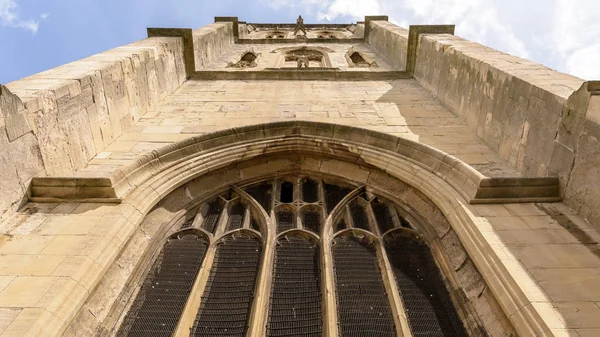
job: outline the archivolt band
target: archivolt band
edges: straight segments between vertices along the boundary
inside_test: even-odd
[[[249,336],[253,325],[263,325],[266,336],[322,336],[327,331],[335,331],[341,336],[468,336],[449,292],[430,249],[418,233],[414,220],[406,210],[362,187],[353,186],[323,178],[296,176],[288,176],[245,186],[235,187],[201,204],[182,221],[180,230],[168,238],[157,254],[139,290],[131,299],[117,332],[117,336],[166,336],[186,334],[193,336]],[[274,237],[272,245],[268,239]]]

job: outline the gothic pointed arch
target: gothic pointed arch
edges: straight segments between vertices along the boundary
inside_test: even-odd
[[[161,158],[162,167],[152,175],[130,177],[131,184],[141,181],[131,195],[140,195],[146,187],[163,194],[161,203],[172,204],[182,195],[181,188],[194,199],[188,203],[200,210],[191,227],[203,228],[212,237],[210,243],[214,261],[203,269],[195,285],[195,300],[190,296],[177,329],[203,329],[204,336],[214,328],[200,317],[211,317],[204,308],[210,301],[211,277],[217,277],[217,251],[237,242],[255,241],[257,258],[253,260],[254,282],[251,294],[246,297],[245,316],[236,319],[236,329],[244,333],[276,335],[272,325],[268,328],[271,293],[275,282],[278,242],[318,242],[321,309],[320,331],[334,334],[353,325],[368,332],[369,324],[349,321],[338,326],[345,315],[352,315],[336,296],[344,296],[339,287],[344,281],[344,246],[376,264],[380,277],[357,287],[377,289],[378,316],[393,318],[385,324],[385,334],[399,335],[409,333],[414,325],[406,313],[410,301],[403,301],[403,296],[410,296],[399,285],[401,278],[398,270],[410,276],[410,271],[395,269],[394,246],[385,240],[398,231],[412,231],[422,238],[423,248],[430,255],[441,280],[434,288],[444,294],[437,297],[446,304],[431,306],[448,309],[456,320],[440,319],[440,322],[461,322],[468,335],[479,336],[481,331],[491,329],[505,319],[501,311],[489,317],[479,310],[498,307],[497,299],[485,293],[489,287],[479,271],[481,256],[470,254],[465,251],[462,220],[446,216],[452,212],[462,212],[452,202],[478,193],[470,192],[463,179],[460,191],[453,187],[454,176],[444,177],[441,167],[448,158],[420,144],[359,129],[336,126],[328,130],[325,124],[293,122],[243,128],[195,138],[153,153],[154,158]],[[215,226],[203,226],[217,200],[223,203]],[[418,148],[422,153],[443,158],[431,170],[422,155],[414,155]],[[173,152],[190,146],[195,150],[174,157]],[[451,161],[455,169],[471,172],[468,166],[457,165],[458,161]],[[193,308],[194,320],[184,319]],[[412,152],[402,149],[411,146]]]

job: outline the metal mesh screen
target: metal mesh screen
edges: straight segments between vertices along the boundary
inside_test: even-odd
[[[302,191],[303,201],[312,203],[318,201],[318,184],[315,180],[308,179],[303,183],[302,187]]]
[[[209,232],[214,234],[214,231],[220,217],[222,209],[222,204],[219,200],[215,200],[209,204],[209,208],[205,216],[202,224],[202,228]]]
[[[244,220],[245,208],[243,204],[239,202],[232,206],[231,208],[229,216],[226,227],[227,232],[228,231],[237,229],[242,228]]]
[[[192,336],[244,336],[248,327],[248,320],[254,295],[255,281],[261,253],[261,244],[258,239],[247,236],[241,236],[227,240],[217,248],[213,265],[192,331]]]
[[[329,214],[335,207],[347,194],[352,190],[345,188],[335,185],[328,184],[324,184],[326,204],[327,210]]]
[[[392,238],[388,236],[385,241],[386,250],[399,288],[413,336],[418,337],[468,336],[452,304],[448,293],[444,285],[438,269],[427,246],[409,238],[403,237]]]
[[[272,183],[261,183],[261,184],[249,187],[244,190],[257,201],[264,209],[269,214],[271,210],[271,203]]]
[[[393,318],[374,249],[366,244],[361,243],[355,238],[336,238],[333,247],[334,268],[336,281],[337,294],[339,327],[341,336],[396,336]]]
[[[321,226],[321,217],[319,212],[312,210],[307,210],[302,213],[302,222],[303,228],[311,231],[317,234],[320,234]]]
[[[277,215],[277,233],[280,233],[286,230],[292,229],[295,228],[294,223],[294,213],[293,213],[289,211],[280,211]]]
[[[320,282],[318,260],[318,251],[317,244],[299,237],[292,237],[287,240],[281,240],[276,250],[274,274],[270,303],[269,318],[267,328],[267,336],[271,337],[278,336],[321,336],[322,322]]]
[[[189,295],[207,248],[207,242],[193,234],[187,234],[182,237],[168,240],[163,247],[139,291],[116,336],[171,336],[176,327]]]
[[[387,231],[394,228],[394,225],[390,211],[387,205],[383,203],[379,202],[373,202],[372,207],[381,235]]]
[[[353,225],[353,227],[363,229],[369,231],[370,231],[367,215],[364,209],[361,205],[360,205],[355,204],[351,206],[351,213]]]

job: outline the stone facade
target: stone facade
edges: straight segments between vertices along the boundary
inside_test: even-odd
[[[117,331],[126,309],[163,241],[201,204],[224,190],[281,174],[311,174],[344,180],[406,207],[406,216],[425,220],[418,234],[426,238],[470,336],[596,336],[600,334],[600,256],[597,249],[600,238],[599,186],[600,86],[456,37],[451,26],[413,26],[408,30],[390,24],[385,17],[365,17],[365,22],[345,25],[304,25],[307,34],[294,35],[296,25],[251,24],[234,18],[217,18],[215,23],[196,30],[150,29],[147,39],[0,86],[0,223],[0,331],[2,336],[49,335],[111,335]],[[284,52],[300,48],[314,51],[326,59],[308,69],[285,66]],[[356,50],[377,67],[353,67],[347,52]],[[250,50],[256,56],[253,67],[231,67]],[[258,304],[258,310],[249,332],[259,334],[265,309]],[[408,334],[406,323],[398,317],[398,330]],[[337,331],[332,323],[324,331]]]

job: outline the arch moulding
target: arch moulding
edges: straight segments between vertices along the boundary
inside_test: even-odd
[[[64,317],[47,316],[46,328],[55,327],[58,333],[65,331],[73,319],[77,323],[78,311],[101,282],[107,271],[120,255],[144,219],[158,203],[182,186],[195,180],[206,178],[220,183],[206,185],[199,198],[203,198],[236,184],[268,179],[264,172],[277,176],[300,173],[335,177],[372,188],[374,192],[398,204],[412,205],[407,195],[394,190],[392,180],[407,185],[443,215],[442,219],[456,236],[495,300],[517,334],[522,336],[539,335],[550,330],[541,316],[528,300],[523,291],[502,263],[478,226],[478,220],[467,204],[475,202],[491,202],[546,200],[554,198],[550,187],[537,195],[531,191],[540,191],[539,186],[553,186],[554,178],[531,179],[519,178],[497,180],[486,177],[458,159],[425,145],[389,135],[351,127],[309,122],[284,122],[233,129],[188,139],[151,152],[139,158],[132,164],[115,172],[110,177],[79,180],[68,178],[36,178],[31,199],[44,200],[94,199],[118,201],[121,216],[114,219],[119,225],[116,230],[106,234],[102,256],[97,256],[75,280],[83,288],[77,291],[69,290],[65,295],[78,305]],[[434,253],[441,247],[439,243],[448,231],[436,234],[437,229],[429,229],[429,242]],[[445,265],[441,263],[441,269],[455,269],[447,260]],[[415,206],[421,217],[427,216]],[[517,188],[506,188],[516,183]]]

